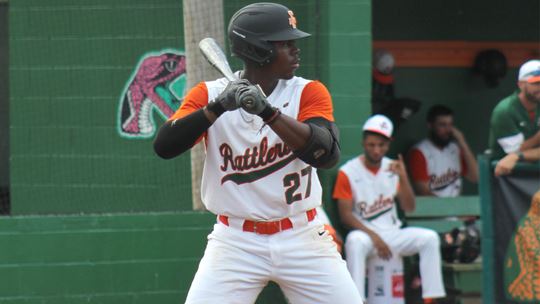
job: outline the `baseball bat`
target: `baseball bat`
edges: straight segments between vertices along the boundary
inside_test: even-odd
[[[227,80],[231,81],[238,80],[238,78],[232,71],[223,51],[217,43],[213,38],[208,37],[203,39],[199,42],[199,48],[203,55],[212,66],[224,76]],[[248,105],[254,104],[252,99],[247,99],[243,102]],[[261,87],[257,84],[255,85],[262,94],[262,95],[266,97]]]
[[[214,39],[209,37],[202,39],[199,43],[199,48],[203,55],[210,64],[225,77],[230,81],[233,81],[238,79],[232,71],[223,51]]]

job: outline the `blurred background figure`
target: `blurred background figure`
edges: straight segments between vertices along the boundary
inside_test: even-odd
[[[514,93],[500,101],[493,110],[491,116],[489,144],[493,159],[500,159],[510,153],[522,152],[532,148],[540,147],[540,60],[529,60],[520,67],[517,81],[518,89]]]
[[[476,160],[462,132],[454,126],[454,113],[449,107],[442,105],[434,105],[429,110],[426,118],[428,133],[427,137],[416,144],[410,151],[408,157],[408,166],[416,194],[423,196],[454,197],[461,195],[462,190],[462,177],[473,183],[478,182],[478,168]]]
[[[385,115],[391,120],[396,130],[415,113],[420,109],[421,102],[415,99],[404,97],[398,98],[395,96],[394,83],[394,77],[393,73],[395,65],[395,61],[394,57],[388,50],[382,49],[378,49],[373,52],[372,75],[372,113]]]

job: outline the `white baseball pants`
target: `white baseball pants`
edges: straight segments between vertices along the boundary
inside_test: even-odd
[[[362,300],[342,258],[339,254],[331,237],[323,227],[318,218],[301,227],[296,227],[271,235],[262,235],[251,232],[246,232],[219,223],[214,226],[214,230],[208,237],[208,243],[203,257],[191,286],[186,300],[187,304],[239,304],[254,303],[258,295],[270,280],[276,282],[281,288],[290,303],[301,304],[325,303],[330,304],[361,304]]]
[[[440,242],[439,237],[435,231],[428,229],[413,227],[407,227],[407,228],[382,231],[377,231],[378,234],[390,248],[393,255],[406,256],[413,255],[418,253],[420,258],[420,273],[422,281],[422,294],[423,298],[437,298],[446,296],[442,277],[440,247]],[[371,239],[367,234],[359,230],[354,230],[347,235],[345,243],[345,249],[347,266],[356,285],[363,298],[365,295],[365,285],[366,263],[368,256],[377,254]]]

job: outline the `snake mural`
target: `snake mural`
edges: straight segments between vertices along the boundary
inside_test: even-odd
[[[154,111],[166,120],[174,113],[181,103],[185,87],[186,59],[181,51],[170,49],[158,52],[153,52],[143,55],[126,85],[120,98],[117,119],[117,123],[119,135],[126,138],[146,138],[153,137],[157,129],[154,119]]]

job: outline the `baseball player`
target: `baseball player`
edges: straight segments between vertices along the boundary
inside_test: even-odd
[[[228,32],[232,53],[244,62],[244,69],[235,73],[241,80],[229,82],[224,78],[200,83],[187,94],[181,107],[160,129],[154,143],[155,152],[163,158],[172,158],[190,149],[195,143],[204,138],[206,153],[201,186],[202,200],[206,208],[217,215],[217,222],[208,238],[206,249],[188,293],[186,303],[253,303],[264,286],[271,280],[279,284],[290,303],[361,303],[361,298],[331,237],[317,217],[316,209],[321,203],[321,185],[317,176],[317,168],[330,168],[339,161],[338,131],[334,123],[332,102],[328,91],[322,83],[294,76],[300,65],[299,49],[294,41],[311,35],[297,29],[297,20],[293,12],[284,6],[272,3],[256,3],[244,7],[235,13],[229,23]]]
[[[474,183],[478,181],[478,168],[476,160],[462,132],[455,127],[453,123],[453,111],[449,108],[443,105],[435,105],[430,108],[427,115],[427,127],[429,132],[429,136],[416,144],[409,153],[408,160],[408,164],[414,189],[418,195],[429,195],[441,197],[455,197],[460,195],[462,190],[462,175],[469,181]]]
[[[423,297],[426,303],[434,303],[433,298],[445,297],[441,271],[441,261],[438,234],[429,229],[408,227],[401,229],[401,223],[397,216],[395,198],[398,198],[401,207],[405,212],[415,209],[415,199],[401,155],[397,161],[384,157],[389,148],[393,127],[392,122],[385,116],[378,114],[368,118],[363,127],[363,143],[364,153],[346,162],[339,170],[333,194],[338,203],[339,214],[344,225],[352,229],[345,239],[345,251],[348,268],[361,295],[365,295],[364,287],[365,283],[366,260],[369,255],[375,254],[384,259],[390,259],[393,255],[402,256],[420,254],[420,272],[422,279]]]

